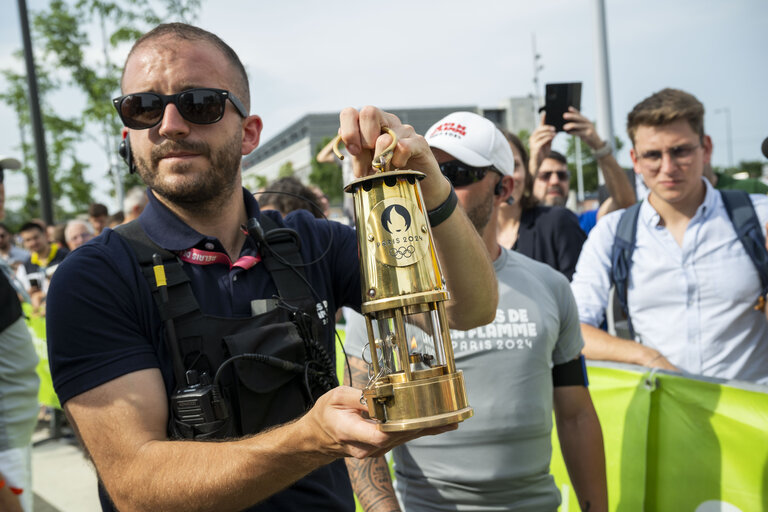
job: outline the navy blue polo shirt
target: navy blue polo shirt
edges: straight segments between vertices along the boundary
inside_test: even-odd
[[[163,327],[147,282],[141,272],[136,257],[125,241],[111,229],[106,231],[70,255],[58,266],[48,293],[47,317],[49,358],[54,386],[62,404],[71,398],[122,375],[149,368],[160,368],[168,394],[175,388],[170,354],[163,342]],[[316,219],[306,211],[294,211],[283,220],[278,212],[270,211],[261,212],[251,193],[243,188],[243,196],[249,218],[267,214],[279,224],[297,231],[301,240],[301,255],[304,262],[320,260],[305,268],[306,277],[316,292],[327,304],[331,325],[336,310],[344,304],[359,310],[361,298],[357,240],[353,230],[339,223]],[[261,262],[247,269],[224,264],[199,265],[186,263],[182,266],[190,278],[193,292],[204,314],[228,317],[250,317],[251,300],[269,298],[277,293],[276,286]],[[345,462],[338,460],[315,471],[289,488],[250,510],[354,510]],[[150,193],[149,202],[138,220],[147,235],[158,245],[170,251],[181,251],[193,248],[211,252],[226,253],[218,239],[202,235],[184,223]],[[256,243],[248,237],[239,256],[258,256]],[[332,337],[328,335],[323,339],[330,354],[335,354]],[[105,510],[112,510],[103,495],[101,504]]]

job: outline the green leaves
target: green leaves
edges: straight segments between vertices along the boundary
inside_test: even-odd
[[[323,163],[317,162],[316,158],[312,158],[311,163],[311,171],[309,177],[310,184],[316,185],[325,193],[331,204],[339,204],[342,202],[343,190],[343,180],[341,168],[337,163]],[[333,137],[325,137],[315,148],[314,155],[316,155],[331,141]]]
[[[164,20],[194,21],[202,0],[133,0],[129,3],[109,0],[50,0],[47,7],[40,11],[30,13],[32,36],[38,76],[38,86],[45,127],[52,195],[58,201],[54,208],[55,217],[60,220],[85,211],[93,200],[91,196],[93,185],[85,178],[88,166],[78,153],[78,147],[86,138],[97,141],[107,162],[113,162],[122,127],[111,104],[111,98],[119,94],[121,67],[111,61],[111,55],[118,46],[131,44],[145,32]],[[35,161],[28,102],[26,77],[7,69],[1,71],[9,86],[0,93],[0,100],[16,111],[22,142],[19,149],[28,165]],[[22,171],[27,178],[28,190],[22,207],[24,219],[41,217],[35,173],[26,165]],[[129,174],[121,162],[119,170],[125,190],[140,183],[139,177]],[[54,108],[50,98],[55,94],[59,103],[65,88],[74,89],[75,93],[66,90],[66,99],[60,107]],[[77,114],[70,118],[59,111],[72,112],[73,106]],[[107,168],[104,177],[112,182],[111,170]],[[21,61],[23,57],[20,50],[15,56]]]

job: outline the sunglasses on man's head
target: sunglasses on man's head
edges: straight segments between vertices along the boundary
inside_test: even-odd
[[[170,103],[174,104],[182,117],[189,122],[197,124],[212,124],[221,120],[225,112],[226,100],[229,99],[242,117],[247,117],[247,113],[243,105],[238,98],[228,91],[220,89],[208,88],[193,88],[175,94],[165,95],[152,92],[135,93],[126,95],[113,99],[113,103],[124,125],[129,128],[138,130],[151,128],[162,121],[166,106]]]
[[[458,160],[452,160],[439,164],[440,169],[443,175],[447,177],[454,187],[463,187],[482,180],[489,170],[490,171],[502,174],[492,166],[482,167],[475,167],[469,166]]]
[[[544,181],[549,181],[554,173],[560,181],[566,181],[570,180],[570,171],[559,170],[561,171],[542,171],[537,174],[537,179]]]

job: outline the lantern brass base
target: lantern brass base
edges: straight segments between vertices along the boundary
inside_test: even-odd
[[[414,380],[407,382],[400,382],[400,374],[396,373],[380,379],[370,388],[364,391],[370,417],[380,420],[379,429],[386,432],[408,431],[457,423],[473,416],[473,410],[467,402],[463,373],[459,372],[434,376],[436,368],[422,371],[413,372]]]

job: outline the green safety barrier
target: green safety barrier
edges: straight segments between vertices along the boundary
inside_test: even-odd
[[[27,322],[27,323],[39,361],[36,369],[40,380],[40,386],[38,394],[38,400],[41,405],[56,408],[61,408],[58,398],[54,390],[49,366],[46,339],[46,327],[45,318],[32,313],[32,307],[27,303],[23,303],[22,306]]]
[[[591,363],[588,367],[591,395],[603,430],[610,511],[669,510],[699,512],[722,510],[730,512],[768,510],[768,386],[746,385],[683,377],[663,371],[653,372],[641,367]],[[25,304],[25,313],[39,359],[37,370],[40,381],[39,403],[52,407],[61,407],[52,386],[45,339],[45,318],[32,315],[29,307]],[[579,511],[579,506],[562,458],[557,433],[553,428],[551,471],[563,495],[562,512]],[[341,344],[336,342],[337,373],[341,382],[346,369]],[[346,333],[341,327],[338,332],[342,344]]]
[[[635,511],[746,512],[768,510],[768,386],[682,377],[678,374],[625,365],[590,365],[588,369],[591,396],[601,424],[605,447],[609,511]],[[563,461],[556,433],[553,432],[553,451],[551,471],[563,495],[562,512],[580,511]]]

